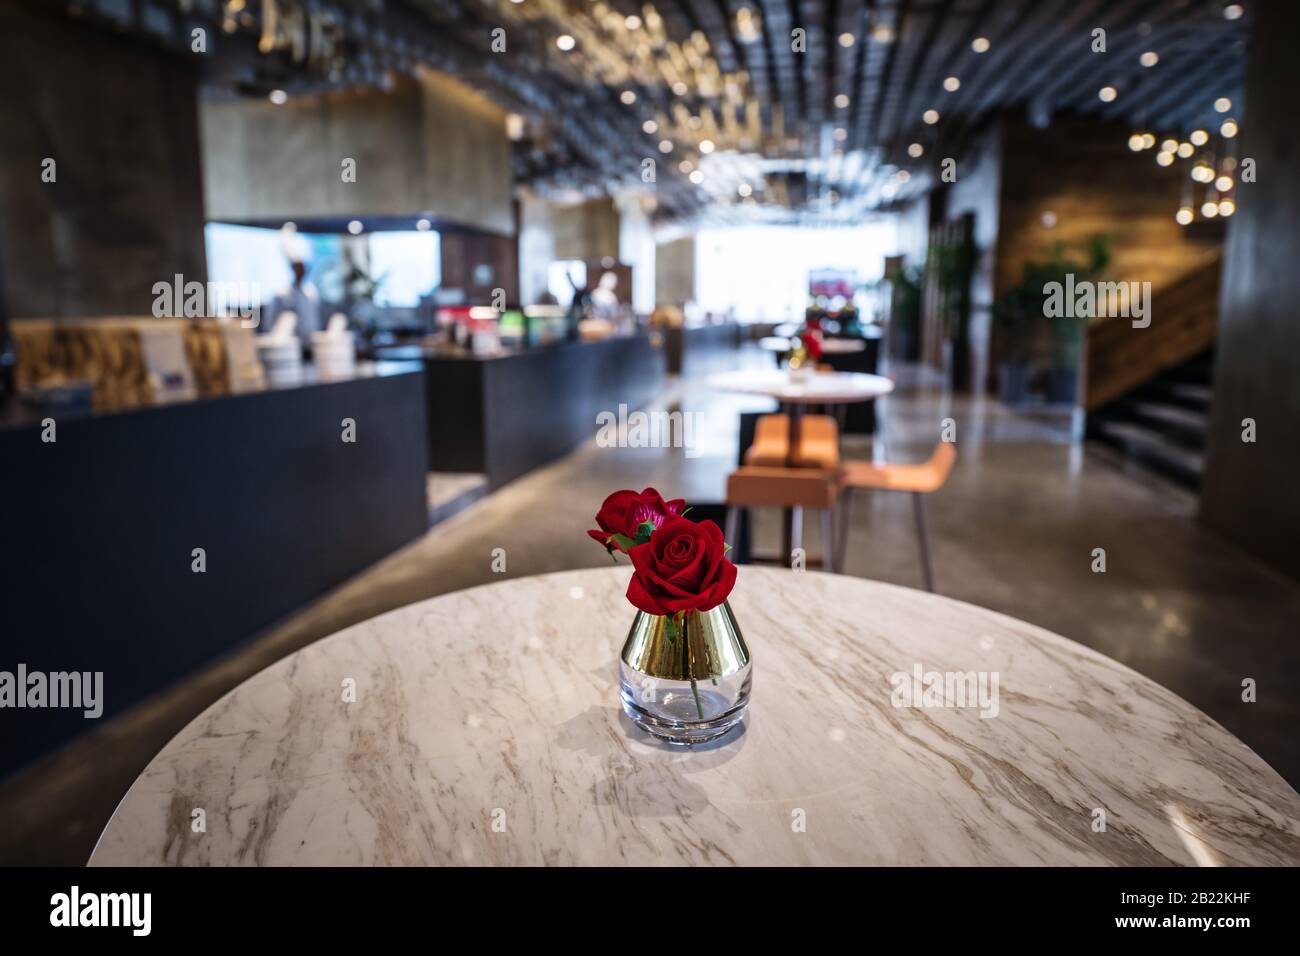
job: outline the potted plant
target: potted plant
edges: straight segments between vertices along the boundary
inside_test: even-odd
[[[1070,258],[1059,241],[1048,248],[1047,257],[1025,263],[1020,283],[1006,291],[995,303],[993,313],[998,330],[1001,359],[998,367],[999,397],[1005,403],[1015,405],[1025,400],[1032,375],[1031,359],[1041,319],[1046,318],[1044,304],[1048,288],[1055,282],[1064,287],[1072,274],[1074,283],[1097,280],[1108,264],[1110,257],[1108,237],[1098,235],[1089,242],[1086,262]],[[1047,372],[1047,399],[1054,403],[1074,403],[1077,396],[1079,362],[1087,318],[1062,315],[1050,319],[1051,364]]]

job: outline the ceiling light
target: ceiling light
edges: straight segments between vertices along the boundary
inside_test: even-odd
[[[556,44],[559,49],[566,52],[571,50],[575,47],[576,43],[575,39],[571,35],[563,34],[556,39]]]
[[[699,144],[698,148],[701,153],[707,155],[713,152],[715,148],[715,144],[710,140],[704,139]]]
[[[840,46],[844,48],[849,48],[854,45],[855,39],[854,35],[847,32],[839,34],[838,41]]]
[[[347,231],[353,235],[359,235],[363,230],[363,225],[361,221],[357,220],[352,220],[347,225]]]
[[[1193,210],[1189,207],[1185,206],[1180,208],[1176,214],[1176,220],[1179,224],[1184,225],[1191,223],[1194,217]]]
[[[1214,103],[1214,109],[1220,113],[1226,113],[1231,109],[1232,103],[1230,99],[1226,97],[1218,97]]]
[[[924,123],[928,125],[933,125],[939,121],[939,114],[935,109],[930,109],[925,111],[922,117]]]
[[[1173,139],[1165,139],[1161,145],[1161,150],[1172,153],[1178,149],[1178,142]]]
[[[738,194],[743,197],[749,197],[752,193],[752,187],[747,183],[741,183],[738,187]]]
[[[834,129],[833,136],[836,142],[842,142],[846,140],[847,136],[847,131],[841,127]]]
[[[1233,3],[1225,6],[1223,10],[1223,16],[1229,20],[1235,20],[1240,18],[1243,14],[1243,7],[1239,4]]]
[[[432,224],[430,220],[426,218],[422,218],[417,221],[416,226],[417,230],[422,231],[430,231]]]
[[[971,46],[973,51],[977,53],[983,53],[988,51],[991,45],[989,40],[984,37],[977,37],[972,42]]]
[[[900,183],[907,183],[910,179],[910,171],[903,169],[898,171],[894,174],[894,178]]]
[[[697,169],[690,173],[689,178],[692,183],[698,185],[702,183],[704,179],[704,173]]]
[[[1159,57],[1157,53],[1153,51],[1146,51],[1139,56],[1139,61],[1142,66],[1147,68],[1154,67],[1159,61]]]
[[[1209,183],[1215,178],[1213,169],[1207,165],[1199,163],[1191,170],[1191,176],[1193,180],[1202,183]]]
[[[1175,160],[1174,152],[1162,151],[1157,154],[1157,163],[1162,166],[1170,166]]]
[[[1155,146],[1155,136],[1151,133],[1142,133],[1143,147],[1145,149],[1149,149]]]
[[[894,37],[894,33],[891,27],[887,25],[881,24],[874,27],[872,31],[872,38],[876,43],[887,44],[893,42]]]
[[[1144,149],[1144,138],[1142,134],[1138,133],[1133,133],[1128,140],[1128,145],[1131,151],[1137,152]]]
[[[680,80],[673,83],[672,88],[675,95],[680,96],[685,96],[688,91],[688,87],[686,83]]]
[[[1231,216],[1235,211],[1235,204],[1232,200],[1224,199],[1219,202],[1218,207],[1219,215],[1225,217]]]
[[[1233,182],[1232,178],[1226,175],[1220,175],[1215,181],[1215,187],[1218,192],[1222,193],[1230,191],[1233,187]]]
[[[684,174],[688,174],[694,169],[694,165],[688,160],[682,160],[678,165],[679,171]]]
[[[620,95],[621,102],[625,105],[631,105],[635,103],[637,98],[636,93],[631,90],[624,90]]]
[[[1180,158],[1190,158],[1194,152],[1194,148],[1191,143],[1183,142],[1178,145],[1177,154]]]
[[[1235,120],[1228,118],[1220,125],[1220,134],[1226,138],[1234,138],[1238,132],[1238,125]]]
[[[949,76],[943,80],[943,88],[949,92],[956,92],[960,87],[961,83],[958,77],[954,76]]]
[[[850,99],[846,94],[841,93],[836,96],[834,100],[834,104],[836,108],[843,109],[849,107]]]
[[[508,113],[505,118],[505,129],[508,139],[512,141],[518,141],[523,139],[525,134],[525,121],[523,116],[517,113]]]
[[[635,15],[628,15],[624,21],[625,28],[631,31],[639,29],[642,23],[641,18]]]
[[[673,143],[669,140],[665,139],[659,142],[658,148],[660,152],[666,154],[671,152],[673,148]]]
[[[909,156],[913,158],[920,158],[924,152],[924,147],[919,143],[913,143],[908,146],[907,152]]]
[[[1043,227],[1049,229],[1054,228],[1057,224],[1058,218],[1055,212],[1050,210],[1045,210],[1040,217],[1040,221]]]
[[[269,101],[274,105],[283,105],[288,99],[287,93],[283,90],[279,89],[271,90],[268,96]]]
[[[1112,86],[1103,86],[1098,92],[1098,95],[1101,100],[1108,103],[1114,101],[1117,96],[1117,90]]]
[[[1218,212],[1218,204],[1214,201],[1207,201],[1202,204],[1201,211],[1204,218],[1213,218],[1217,216]]]
[[[652,119],[647,119],[642,125],[643,132],[647,134],[654,134],[659,129],[656,121]]]
[[[1207,142],[1209,137],[1207,132],[1202,129],[1197,129],[1191,133],[1189,138],[1193,145],[1199,146],[1203,145]]]

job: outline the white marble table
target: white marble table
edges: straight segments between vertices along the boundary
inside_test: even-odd
[[[658,744],[632,726],[618,704],[616,656],[633,615],[623,595],[630,570],[624,566],[511,580],[433,599],[374,618],[309,646],[255,676],[199,716],[156,757],[120,804],[93,854],[91,864],[1300,864],[1300,796],[1247,747],[1191,705],[1113,660],[1029,624],[924,592],[819,573],[745,567],[731,601],[755,657],[754,690],[744,730],[692,752]],[[894,706],[891,674],[925,670],[998,673],[998,715],[984,719],[972,708]],[[194,832],[195,810],[204,810],[206,832]],[[355,681],[355,703],[342,699],[346,681]]]
[[[766,395],[793,406],[816,404],[846,404],[871,400],[893,392],[894,382],[886,377],[867,373],[847,372],[813,372],[801,378],[792,378],[787,369],[745,369],[712,375],[706,379],[706,386],[719,390],[747,394]]]

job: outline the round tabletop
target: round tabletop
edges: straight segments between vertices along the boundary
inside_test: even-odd
[[[724,391],[771,396],[781,402],[793,404],[847,404],[875,399],[893,391],[895,385],[891,379],[879,375],[851,372],[811,372],[800,378],[792,378],[789,369],[744,369],[710,376],[706,381],[708,387]]]
[[[864,351],[866,346],[862,339],[849,339],[832,338],[822,340],[820,344],[823,354],[827,355],[842,354],[850,354]],[[764,350],[781,353],[789,351],[793,343],[791,339],[778,336],[768,336],[760,339],[758,345]]]
[[[149,764],[111,818],[90,861],[94,865],[187,864],[1295,864],[1300,861],[1300,796],[1244,744],[1182,699],[1111,659],[1027,623],[925,592],[824,573],[744,567],[730,601],[754,656],[754,686],[744,726],[718,741],[688,750],[659,743],[632,725],[619,705],[617,655],[635,613],[624,597],[630,570],[625,566],[509,580],[424,601],[377,617],[314,643],[255,675],[200,715]],[[973,674],[982,689],[957,707],[900,689],[933,673]]]

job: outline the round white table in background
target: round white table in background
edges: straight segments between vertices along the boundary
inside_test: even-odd
[[[865,341],[858,339],[831,338],[822,340],[820,344],[824,355],[851,354],[864,351],[866,347]],[[792,345],[792,339],[776,336],[769,336],[759,339],[759,347],[765,350],[780,353],[788,352]]]
[[[306,647],[254,676],[200,715],[149,764],[110,819],[90,862],[95,865],[184,864],[1295,864],[1300,862],[1300,796],[1243,743],[1177,696],[1111,659],[1019,620],[927,593],[847,577],[744,567],[730,601],[754,656],[754,688],[744,728],[694,751],[661,745],[631,725],[619,706],[617,656],[634,613],[623,596],[631,570],[624,566],[511,580],[435,598],[376,617]],[[893,676],[916,668],[999,675],[997,708],[895,707]],[[205,810],[206,833],[191,828],[196,809]]]
[[[894,382],[885,376],[854,372],[812,372],[802,378],[792,378],[788,370],[778,369],[745,369],[712,375],[704,383],[710,388],[737,393],[767,395],[789,405],[828,404],[847,404],[871,400],[888,394],[894,390]]]

